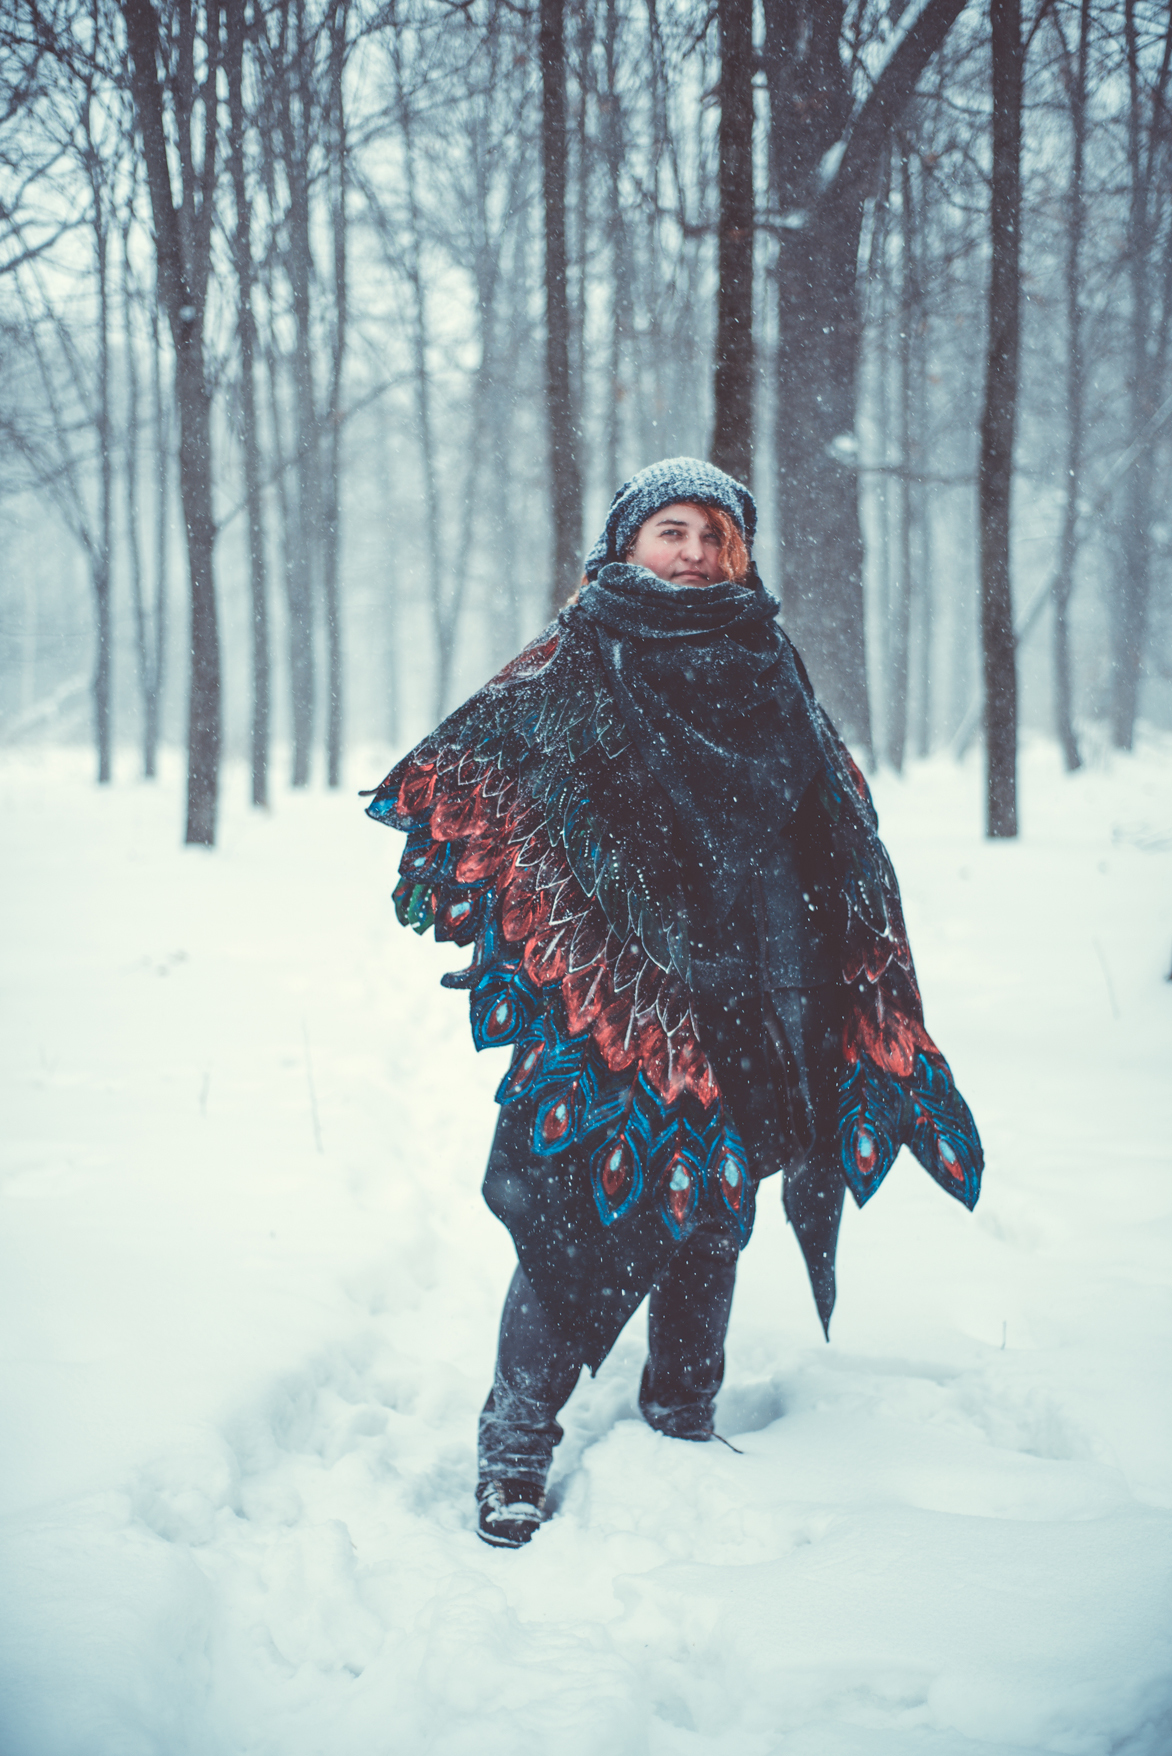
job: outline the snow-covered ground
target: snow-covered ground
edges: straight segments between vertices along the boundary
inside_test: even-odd
[[[153,789],[124,776],[102,797],[77,751],[7,755],[0,773],[4,929],[0,981],[0,1397],[0,1753],[21,1756],[972,1756],[1015,1751],[1160,1756],[1172,1749],[1172,984],[1172,744],[1155,741],[1067,780],[1046,745],[1025,752],[1021,842],[981,841],[978,768],[939,759],[876,787],[883,828],[900,873],[928,1016],[984,1131],[987,1191],[971,1217],[904,1157],[867,1211],[846,1213],[832,1345],[823,1343],[799,1256],[769,1184],[738,1287],[719,1425],[744,1454],[657,1437],[635,1417],[641,1318],[571,1404],[555,1477],[556,1516],[525,1552],[490,1552],[473,1535],[474,1419],[487,1387],[512,1247],[477,1195],[500,1065],[471,1051],[463,999],[437,987],[450,954],[397,929],[388,902],[401,840],[366,820],[354,796],[280,796],[272,817],[247,813],[233,772],[219,851],[180,850],[178,770]],[[378,758],[351,767],[353,788],[379,779]]]

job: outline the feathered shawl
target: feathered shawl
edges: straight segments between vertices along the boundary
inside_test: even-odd
[[[519,655],[402,760],[374,792],[368,814],[408,834],[393,901],[401,923],[475,949],[469,968],[442,981],[468,991],[476,1048],[514,1045],[497,1101],[534,1100],[533,1147],[542,1156],[583,1146],[599,1220],[612,1227],[636,1206],[654,1203],[671,1238],[687,1237],[702,1214],[715,1212],[745,1240],[752,1221],[752,1167],[702,1041],[689,984],[697,889],[682,874],[708,859],[708,907],[720,908],[710,846],[722,829],[766,836],[811,786],[824,819],[837,905],[842,980],[847,988],[839,1097],[839,1153],[843,1178],[860,1206],[875,1192],[904,1144],[943,1188],[972,1208],[978,1196],[983,1157],[974,1121],[925,1025],[896,884],[865,781],[818,704],[794,649],[772,619],[776,607],[758,584],[683,590],[663,586],[643,569],[611,565]],[[688,738],[708,739],[710,767],[733,761],[738,740],[761,740],[763,723],[769,735],[754,756],[756,798],[739,816],[694,757]],[[712,720],[746,662],[755,711]],[[708,692],[710,708],[669,687],[672,662],[680,685]]]

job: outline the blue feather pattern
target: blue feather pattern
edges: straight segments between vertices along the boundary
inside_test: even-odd
[[[941,1187],[971,1210],[977,1202],[983,1160],[980,1142],[972,1116],[944,1061],[922,1052],[916,1056],[911,1076],[903,1079],[877,1066],[870,1056],[862,1055],[848,1067],[840,1087],[839,1128],[841,1163],[847,1183],[859,1207],[869,1200],[887,1175],[902,1144],[907,1144],[915,1157]]]
[[[669,871],[648,872],[657,847],[654,788],[643,786],[624,725],[599,675],[593,644],[566,615],[390,773],[368,807],[370,816],[408,833],[393,903],[401,923],[474,950],[469,968],[441,978],[446,987],[467,990],[476,1048],[513,1044],[514,1058],[497,1094],[500,1103],[534,1099],[533,1146],[544,1157],[579,1146],[589,1153],[590,1184],[601,1221],[612,1226],[644,1201],[652,1201],[673,1238],[685,1237],[702,1214],[720,1214],[745,1243],[752,1228],[756,1185],[691,1017],[688,920]],[[978,1195],[982,1156],[975,1125],[946,1064],[926,1033],[896,885],[864,780],[821,710],[812,704],[826,762],[820,785],[843,919],[843,981],[856,992],[844,1036],[839,1110],[840,1164],[857,1202],[869,1200],[905,1143],[939,1184],[971,1208]],[[625,761],[622,786],[605,809],[586,780],[585,757],[601,772]],[[619,834],[611,820],[616,795],[624,798],[626,828]]]

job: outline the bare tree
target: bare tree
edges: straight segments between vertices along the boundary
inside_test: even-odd
[[[237,285],[236,333],[239,351],[241,441],[247,511],[251,639],[252,704],[250,750],[252,803],[259,807],[267,806],[270,729],[270,670],[267,566],[262,488],[262,471],[255,382],[256,326],[253,299],[252,203],[246,158],[246,119],[243,86],[246,31],[246,0],[225,0],[225,66],[229,110],[228,149],[235,214],[232,249]]]
[[[575,587],[581,563],[582,479],[570,369],[570,310],[567,285],[566,193],[567,154],[565,35],[565,0],[540,0],[539,56],[542,76],[542,177],[544,224],[544,273],[546,333],[546,409],[549,455],[550,495],[553,519],[553,566],[550,590],[550,608],[556,610]]]
[[[784,615],[833,718],[866,749],[873,745],[863,621],[863,549],[857,498],[855,417],[861,316],[858,289],[858,251],[866,197],[876,188],[884,145],[926,66],[962,9],[965,0],[927,0],[913,11],[857,104],[853,98],[851,46],[842,42],[848,11],[844,0],[811,8],[796,0],[764,0],[766,32],[762,57],[770,92],[770,167],[777,236],[778,339],[774,438]]]
[[[277,117],[282,165],[288,189],[288,208],[284,218],[284,267],[290,290],[294,328],[292,366],[296,494],[288,507],[293,518],[286,538],[290,679],[293,731],[292,785],[306,786],[311,764],[316,696],[314,641],[315,619],[315,583],[320,557],[321,488],[312,324],[311,155],[317,110],[315,99],[316,36],[308,19],[306,0],[294,0],[291,6],[274,8]]]
[[[753,394],[755,374],[753,335],[754,182],[753,171],[754,103],[753,0],[718,0],[721,63],[720,80],[718,291],[715,356],[714,421],[710,456],[714,463],[745,484],[751,479],[753,448]]]
[[[1128,98],[1127,125],[1128,204],[1126,262],[1130,296],[1127,389],[1131,431],[1139,435],[1155,416],[1165,384],[1172,302],[1172,122],[1168,102],[1172,62],[1172,6],[1166,7],[1162,28],[1155,45],[1155,68],[1145,81],[1146,45],[1142,43],[1139,0],[1123,0],[1123,27]],[[1118,525],[1118,563],[1111,605],[1113,657],[1112,736],[1117,748],[1132,748],[1151,590],[1151,533],[1155,476],[1155,449],[1146,445],[1127,473]]]
[[[12,98],[39,106],[39,115],[24,117],[32,138],[31,167],[5,201],[2,217],[7,237],[6,260],[40,389],[39,406],[9,424],[8,441],[29,470],[31,483],[50,500],[86,556],[93,599],[94,653],[91,693],[98,783],[108,784],[112,776],[112,603],[115,437],[111,368],[111,334],[115,303],[116,190],[122,167],[119,127],[100,73],[105,21],[98,0],[86,0],[71,19],[57,11],[30,19],[26,61],[17,60]],[[50,165],[65,182],[56,200],[74,188],[75,223],[88,231],[90,272],[83,284],[93,328],[53,294],[50,251],[63,229],[45,236],[55,204],[48,191]],[[32,198],[32,183],[44,179],[44,212]]]
[[[68,46],[77,10],[75,0],[42,0],[34,6],[26,0],[0,11],[0,279],[51,255],[64,237],[84,223],[61,172],[69,154],[69,145],[58,124],[57,108],[70,79],[81,75]],[[66,94],[66,113],[72,112],[73,93]]]
[[[1014,440],[1017,411],[1020,338],[1021,133],[1024,51],[1020,0],[991,0],[992,82],[992,147],[987,358],[979,469],[979,513],[986,770],[986,832],[991,838],[1016,836],[1017,672],[1010,569],[1011,503]]]
[[[151,403],[153,414],[154,485],[154,564],[153,643],[148,655],[144,734],[144,761],[156,772],[168,637],[170,522],[173,452],[173,397],[165,376],[164,355],[157,290],[152,289],[149,305],[151,348]]]
[[[616,489],[621,479],[623,372],[624,348],[633,331],[633,294],[630,255],[631,247],[623,185],[626,138],[620,82],[621,56],[621,22],[617,0],[606,0],[603,34],[604,79],[601,97],[602,121],[602,144],[606,173],[605,211],[610,262],[609,351],[605,399],[604,451],[606,481]]]
[[[98,446],[99,506],[92,570],[96,618],[96,655],[94,685],[95,726],[99,783],[108,783],[112,773],[111,676],[112,657],[111,574],[114,469],[110,371],[111,285],[110,248],[112,221],[108,197],[109,168],[98,131],[96,73],[92,62],[86,67],[80,115],[80,153],[89,193],[94,253],[95,287],[97,307],[97,365],[93,416]],[[91,0],[91,27],[96,50],[100,27],[100,0]]]
[[[185,838],[188,844],[215,845],[221,741],[221,665],[213,561],[215,534],[212,498],[211,391],[204,362],[204,325],[210,270],[216,175],[220,17],[219,0],[205,0],[203,40],[198,42],[195,0],[178,0],[175,21],[175,56],[164,80],[160,78],[160,22],[151,0],[121,0],[131,62],[131,87],[141,139],[153,214],[159,293],[168,317],[176,361],[175,391],[179,417],[180,482],[187,542],[191,598],[187,816]],[[164,113],[168,99],[172,106],[172,129],[180,177],[178,205],[173,190]]]
[[[5,418],[5,438],[27,467],[29,486],[46,496],[85,555],[94,603],[94,662],[90,688],[98,783],[107,785],[112,775],[111,716],[111,586],[112,469],[99,469],[95,507],[89,468],[89,443],[100,453],[100,432],[109,436],[108,353],[99,348],[99,373],[106,368],[107,397],[87,382],[85,367],[69,328],[38,285],[36,302],[17,273],[17,299],[24,319],[25,339],[34,359],[41,394],[38,414]],[[68,404],[81,405],[77,416]],[[42,332],[46,330],[55,345],[50,345]]]
[[[343,659],[339,575],[341,544],[341,457],[343,434],[342,383],[348,331],[347,221],[347,141],[344,89],[349,13],[348,0],[331,0],[326,23],[328,49],[327,178],[332,246],[333,315],[331,327],[329,381],[325,415],[325,455],[322,529],[327,681],[326,746],[327,784],[336,788],[341,778],[343,712]]]
[[[921,518],[920,494],[913,476],[918,466],[919,365],[922,298],[918,257],[921,248],[908,143],[902,141],[898,155],[899,213],[899,243],[898,328],[896,346],[896,428],[900,468],[896,486],[897,529],[898,541],[893,594],[891,598],[888,649],[888,708],[886,732],[886,757],[897,773],[903,769],[908,734],[912,612],[922,581],[916,578],[916,537]]]
[[[1069,615],[1078,550],[1079,523],[1082,492],[1086,392],[1084,320],[1082,305],[1082,262],[1085,221],[1084,167],[1087,131],[1087,82],[1092,0],[1080,0],[1077,41],[1073,55],[1067,49],[1060,14],[1054,13],[1054,27],[1059,40],[1070,110],[1071,136],[1071,165],[1067,196],[1065,278],[1066,351],[1065,370],[1066,443],[1063,516],[1057,568],[1050,588],[1053,601],[1053,662],[1055,727],[1068,773],[1082,766],[1073,721]]]
[[[166,421],[160,418],[157,306],[153,286],[145,292],[137,286],[131,262],[131,237],[137,219],[132,192],[122,216],[123,371],[125,376],[125,420],[123,438],[126,549],[128,553],[134,630],[135,666],[140,701],[143,776],[153,780],[157,770],[165,615],[165,548],[162,561],[156,551],[154,593],[148,602],[143,539],[144,520],[141,491],[142,401],[139,373],[137,313],[147,304],[152,317],[155,443],[161,452],[164,484],[166,477]],[[165,496],[165,485],[160,491],[156,464],[156,492]]]

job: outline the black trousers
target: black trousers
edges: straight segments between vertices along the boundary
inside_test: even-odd
[[[649,1355],[640,1386],[639,1407],[651,1426],[675,1437],[697,1440],[710,1438],[713,1428],[713,1405],[724,1374],[724,1343],[730,1315],[736,1270],[736,1246],[723,1232],[702,1225],[674,1252],[651,1290],[649,1306]],[[479,1472],[481,1481],[516,1477],[544,1483],[562,1430],[556,1418],[573,1391],[584,1363],[581,1347],[561,1335],[548,1320],[522,1269],[518,1266],[506,1296],[493,1386],[480,1417]]]

